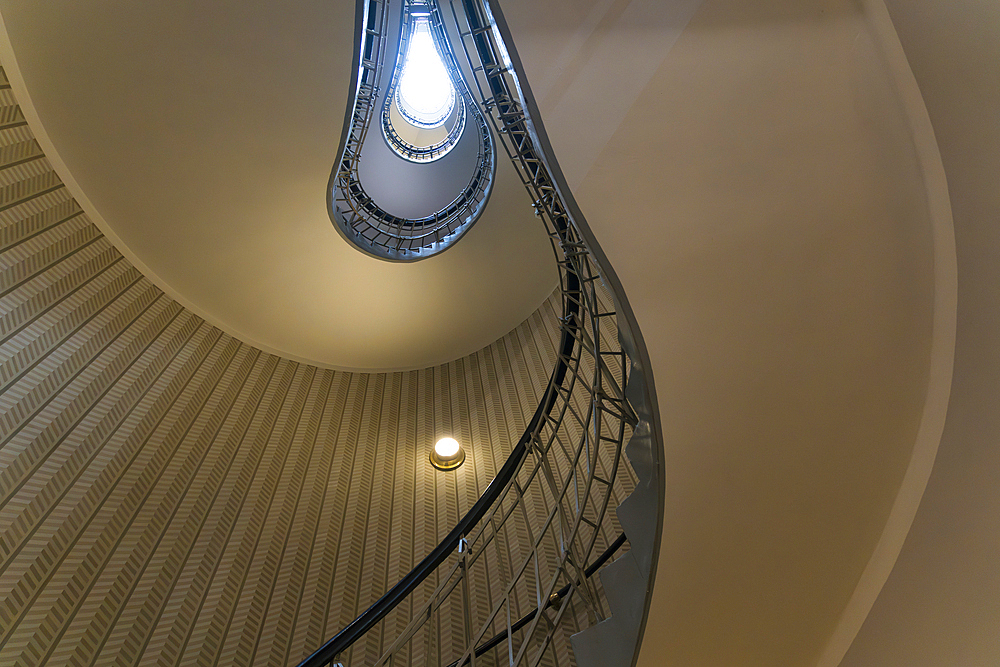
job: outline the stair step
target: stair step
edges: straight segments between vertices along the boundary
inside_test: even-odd
[[[597,665],[604,667],[631,667],[636,650],[645,602],[647,577],[643,576],[630,552],[602,570],[600,574],[611,613],[610,617],[600,623],[572,636],[571,642],[578,664]]]
[[[657,493],[649,480],[642,480],[637,485],[632,494],[617,507],[616,513],[623,530],[627,536],[631,547],[630,552],[641,574],[648,579],[653,565],[652,561],[655,545],[658,508]]]
[[[656,445],[651,434],[652,417],[645,402],[646,389],[644,376],[632,365],[624,395],[637,412],[639,422],[625,447],[625,453],[637,477],[636,489],[615,509],[631,550],[600,572],[610,616],[599,623],[571,637],[574,654],[580,667],[631,667],[636,652],[651,579],[659,508],[659,479],[663,472],[657,465],[654,455]],[[631,341],[620,332],[622,347],[632,359],[636,359]]]

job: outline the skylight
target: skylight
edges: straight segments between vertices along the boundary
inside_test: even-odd
[[[382,130],[389,147],[399,156],[410,162],[425,163],[441,159],[459,143],[466,123],[467,91],[449,46],[443,26],[435,22],[440,18],[426,2],[408,0],[400,48],[396,55],[396,67],[390,90],[382,109]]]
[[[435,45],[429,20],[425,18],[415,18],[407,48],[407,52],[398,84],[397,100],[400,111],[407,120],[420,127],[433,128],[442,125],[453,111],[456,97],[454,85]]]

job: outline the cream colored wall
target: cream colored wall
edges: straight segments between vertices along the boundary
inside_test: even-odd
[[[4,80],[0,89],[0,607],[0,665],[110,665],[285,665],[305,656],[361,612],[431,550],[491,481],[534,409],[553,363],[557,300],[550,300],[526,322],[489,347],[451,363],[408,373],[362,374],[320,369],[262,352],[218,330],[170,299],[125,260],[83,213],[43,158]],[[456,473],[437,473],[426,459],[433,439],[447,432],[465,444],[470,458]],[[372,636],[353,660],[364,665],[385,639]],[[449,624],[439,627],[436,641],[443,647],[460,638]],[[473,591],[480,601],[491,598],[487,582],[477,580]],[[520,603],[526,613],[534,602],[526,595]],[[402,612],[391,623],[401,628]]]
[[[663,426],[667,480],[662,544],[639,667],[816,666],[881,543],[919,441],[937,445],[924,426],[931,396],[947,397],[947,381],[930,370],[951,365],[946,322],[954,322],[954,283],[940,282],[938,243],[947,237],[928,202],[927,187],[907,113],[862,4],[848,0],[770,0],[748,3],[709,0],[699,3],[667,3],[650,0],[540,3],[502,2],[530,82],[545,82],[538,103],[557,157],[563,161],[581,209],[621,280],[649,350]]]
[[[1000,413],[1000,188],[1000,4],[989,0],[886,0],[890,12],[934,127],[950,190],[958,260],[958,325],[953,388],[944,434],[924,497],[896,566],[842,664],[846,667],[986,667],[1000,664]]]

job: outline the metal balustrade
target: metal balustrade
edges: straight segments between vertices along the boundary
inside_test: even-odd
[[[637,368],[627,349],[633,349],[637,333],[617,312],[615,295],[556,181],[520,94],[522,84],[513,68],[487,0],[450,0],[447,6],[473,79],[468,86],[529,194],[536,214],[546,227],[558,266],[563,307],[556,360],[544,395],[518,444],[482,497],[431,554],[375,604],[300,665],[314,667],[338,661],[349,667],[392,665],[575,665],[568,637],[608,618],[607,597],[595,572],[628,544],[613,509],[631,490],[635,480],[623,454],[632,432],[649,433],[650,405],[635,406],[627,385]]]
[[[456,90],[471,118],[477,144],[476,167],[463,191],[445,206],[431,215],[414,219],[395,216],[382,209],[365,191],[358,173],[363,147],[376,116],[382,115],[378,100],[384,75],[391,0],[367,0],[358,4],[360,41],[354,78],[355,95],[352,108],[345,126],[341,149],[328,186],[328,208],[332,221],[346,239],[364,252],[389,260],[412,261],[426,258],[442,251],[458,240],[478,219],[488,200],[495,172],[495,149],[489,125],[473,99],[460,74],[452,77],[458,84]],[[431,3],[431,24],[440,33],[440,8]],[[429,152],[414,149],[410,158],[421,162],[433,157],[434,147]],[[450,51],[445,54],[445,65],[456,71],[454,56]],[[395,66],[389,83],[398,78],[401,65],[393,55]]]
[[[382,131],[392,149],[403,158],[417,163],[434,161],[451,151],[460,139],[464,131],[467,119],[466,102],[469,96],[452,54],[448,52],[446,59],[450,75],[455,82],[456,98],[452,115],[455,119],[446,136],[435,143],[424,146],[417,146],[407,141],[400,135],[392,121],[392,110],[395,106],[407,123],[417,127],[423,127],[420,121],[409,116],[402,104],[396,104],[399,96],[398,85],[401,79],[409,46],[412,16],[409,11],[404,11],[396,62],[391,78],[396,90],[395,94],[390,90],[383,103],[381,117]],[[417,8],[429,12],[430,26],[435,35],[436,44],[448,44],[437,8],[426,5],[423,0],[407,0],[412,10]],[[486,123],[477,109],[476,114],[480,131],[486,128]],[[485,141],[480,141],[481,147],[490,145],[488,136]],[[477,158],[477,166],[484,156],[480,154]]]
[[[442,140],[434,144],[424,147],[418,147],[404,140],[399,134],[390,119],[390,112],[384,108],[382,115],[382,130],[392,147],[401,157],[414,162],[427,162],[432,161],[449,152],[464,130],[466,119],[464,100],[460,97],[456,103],[459,118],[455,128]],[[391,97],[385,106],[393,103]],[[477,162],[481,159],[479,155]]]

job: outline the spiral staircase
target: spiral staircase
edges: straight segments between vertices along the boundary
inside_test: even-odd
[[[544,326],[558,339],[547,384],[538,377],[539,404],[484,493],[430,554],[373,605],[301,664],[347,663],[537,664],[633,664],[652,582],[663,481],[655,403],[638,328],[553,159],[508,34],[488,4],[447,5],[466,60],[477,133],[504,146],[554,249],[560,287],[550,301],[556,318]],[[290,407],[299,420],[315,399],[334,392],[334,377],[296,369],[211,330],[158,291],[96,229],[50,166],[5,81],[3,173],[9,181],[3,193],[4,403],[4,512],[16,521],[4,524],[4,575],[18,590],[7,602],[3,642],[24,665],[60,659],[59,641],[88,606],[99,577],[119,562],[118,586],[132,592],[148,569],[168,523],[147,523],[145,531],[161,531],[154,544],[138,543],[123,563],[117,547],[157,492],[159,478],[174,474],[174,457],[196,475],[211,468],[214,481],[193,487],[194,477],[180,475],[159,505],[186,486],[206,499],[218,495],[245,439],[255,432],[270,382],[283,373],[286,389],[300,392]],[[353,116],[368,125],[383,59],[366,59],[365,54],[381,53],[391,5],[380,0],[358,2]],[[135,652],[112,634],[124,610],[111,595],[90,623],[69,662],[100,661],[112,645]],[[372,204],[354,177],[361,144],[346,127],[338,166],[354,216],[342,231],[352,234]],[[95,569],[79,569],[46,614],[45,596],[61,575],[45,565],[71,557],[90,524],[101,525],[101,545],[86,552]],[[178,535],[160,578],[173,591],[207,516],[197,511]],[[474,194],[458,213],[478,218],[493,183],[489,162],[473,180]],[[197,641],[189,623],[174,624],[162,660]],[[154,436],[182,398],[199,380],[202,386],[166,435]],[[137,469],[145,471],[129,493],[146,499],[118,506],[114,494]],[[239,663],[258,659],[259,646],[241,643],[229,657]],[[226,645],[201,644],[199,660],[226,660]],[[87,498],[78,499],[79,479],[104,468]],[[137,463],[161,436],[167,447],[144,468]],[[229,506],[230,537],[248,497],[244,479],[243,500]],[[466,226],[434,227],[434,238],[461,237]],[[390,253],[420,255],[415,246],[396,244]],[[402,221],[383,213],[373,230]],[[102,523],[101,512],[117,506],[112,523]],[[326,412],[312,416],[314,440]],[[62,506],[75,507],[69,519],[59,518]],[[208,422],[197,425],[204,410],[215,410]],[[259,633],[272,621],[257,614]],[[230,443],[220,450],[211,446],[220,437]],[[56,541],[45,538],[50,526],[56,527]],[[138,622],[128,636],[151,626]],[[206,553],[203,566],[219,567]],[[236,410],[242,422],[227,425]]]
[[[383,247],[363,253],[396,260],[410,241],[392,235],[410,218],[373,205],[392,188],[365,195],[336,143],[343,85],[317,105],[291,103],[296,90],[325,90],[327,72],[363,83],[365,64],[288,67],[322,60],[332,42],[359,55],[387,2],[358,2],[354,26],[328,21],[339,9],[305,1],[269,19],[262,7],[219,8],[192,19],[180,8],[87,2],[60,7],[5,1],[0,84],[0,663],[16,665],[576,664],[921,665],[996,663],[996,543],[993,429],[995,272],[995,87],[990,84],[998,18],[989,7],[927,0],[768,2],[739,7],[721,1],[528,3],[463,0],[439,3],[457,59],[482,118],[469,124],[497,153],[448,216],[421,221],[435,241],[463,239],[405,271],[340,249],[355,228]],[[427,442],[444,430],[471,444],[464,468],[439,474],[426,461]],[[333,159],[320,234],[305,230],[298,200],[318,203]],[[462,328],[452,349],[433,334],[464,318],[472,303],[497,305]],[[352,341],[332,312],[383,321]],[[457,299],[438,330],[426,323],[437,294]],[[364,109],[365,95],[348,99],[345,135]],[[334,360],[318,329],[337,339],[347,362]],[[227,291],[205,290],[215,273],[234,276]],[[279,224],[241,228],[256,209]],[[273,266],[246,259],[266,246]]]
[[[481,193],[492,178],[493,136],[502,144],[527,190],[536,215],[544,222],[560,270],[561,331],[557,360],[541,402],[515,448],[482,497],[432,552],[370,608],[300,664],[305,667],[358,662],[351,649],[370,632],[392,633],[382,622],[439,570],[438,584],[374,664],[413,663],[448,615],[460,617],[463,630],[457,653],[441,653],[438,661],[457,666],[483,661],[528,664],[632,665],[637,652],[651,587],[662,482],[651,380],[643,370],[645,351],[625,298],[590,235],[552,156],[508,31],[489,2],[402,4],[403,13],[416,6],[437,31],[454,81],[469,81],[459,87],[485,139],[480,144],[474,191]],[[423,221],[402,222],[379,209],[365,192],[358,172],[374,117],[393,95],[386,55],[405,49],[390,40],[394,4],[383,0],[360,0],[356,14],[354,81],[339,156],[331,177],[330,212],[343,235],[367,252],[399,260],[420,259],[425,251],[439,252],[458,240],[479,214],[468,214],[484,203],[484,196],[463,193],[448,208]],[[531,538],[530,548],[509,562],[502,577],[494,578],[486,554],[510,538],[519,513]],[[621,486],[622,453],[633,464],[628,497],[616,508],[617,522],[607,515],[613,487]],[[536,601],[535,609],[523,615],[511,598],[518,590]],[[531,492],[543,497],[544,512],[532,521],[527,512]],[[575,616],[572,654],[559,642],[570,616]],[[499,601],[484,608],[479,578]],[[628,543],[629,551],[605,567],[601,567]],[[449,27],[460,47],[447,48]],[[551,536],[558,556],[542,547]],[[625,530],[613,541],[601,532]],[[451,50],[465,53],[460,66]]]

